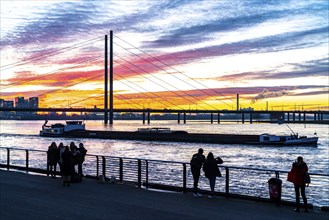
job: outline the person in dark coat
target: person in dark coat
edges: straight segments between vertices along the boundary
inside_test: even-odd
[[[201,196],[198,192],[198,184],[200,175],[200,171],[205,160],[205,156],[203,154],[203,150],[204,149],[200,148],[197,153],[193,155],[191,161],[190,160],[191,169],[194,181],[194,196],[197,197]]]
[[[81,179],[83,176],[82,165],[85,159],[85,156],[87,152],[88,151],[84,148],[83,143],[79,143],[79,149],[78,147],[75,156],[74,154],[75,158],[75,162],[78,166],[78,174],[80,177]]]
[[[71,152],[72,153],[74,157],[73,166],[73,171],[72,175],[76,173],[75,169],[75,165],[77,165],[76,158],[75,156],[77,152],[77,147],[74,142],[71,142],[69,147]]]
[[[211,194],[207,197],[212,198],[213,198],[214,191],[215,187],[216,177],[221,177],[221,175],[220,171],[218,167],[218,164],[222,164],[223,163],[222,159],[218,157],[215,159],[212,152],[209,152],[203,166],[203,171],[205,172],[205,176],[209,179],[210,189],[211,187]]]
[[[305,179],[306,174],[308,171],[308,167],[306,163],[304,162],[302,157],[300,155],[292,165],[291,172],[293,176],[293,180],[292,181],[294,185],[296,200],[296,207],[295,211],[298,212],[300,211],[300,193],[302,197],[304,204],[305,212],[308,212],[307,201],[307,199],[305,193],[305,184],[306,186]]]
[[[50,146],[48,147],[47,156],[47,164],[48,170],[50,173],[52,178],[56,178],[56,170],[57,164],[59,160],[59,155],[57,146],[55,142],[52,142]]]
[[[62,173],[62,154],[65,150],[65,147],[62,142],[58,145],[58,146],[59,161],[58,162],[60,169],[60,173]]]
[[[68,146],[66,146],[64,152],[63,151],[61,158],[62,156],[62,168],[63,182],[63,186],[68,185],[66,186],[70,186],[71,176],[74,172],[74,157]]]

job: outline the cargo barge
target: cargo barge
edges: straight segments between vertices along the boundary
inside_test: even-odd
[[[62,124],[56,124],[50,125],[44,124],[40,132],[40,136],[49,137],[87,138],[110,139],[132,140],[155,141],[180,142],[208,143],[221,144],[242,144],[265,145],[316,145],[319,137],[309,137],[303,136],[299,137],[297,134],[280,136],[268,134],[254,135],[231,134],[190,133],[180,130],[171,130],[168,128],[141,128],[136,131],[110,131],[86,130],[83,121],[67,121],[66,125]]]

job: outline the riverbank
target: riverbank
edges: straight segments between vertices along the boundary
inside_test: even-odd
[[[307,213],[295,213],[292,206],[283,206],[277,207],[274,204],[220,197],[209,199],[205,196],[198,198],[193,197],[192,193],[182,193],[164,192],[151,190],[141,189],[128,185],[107,183],[101,184],[92,179],[84,179],[82,183],[73,184],[69,187],[63,187],[61,178],[52,179],[42,175],[32,175],[23,173],[0,170],[0,215],[2,220],[11,219],[113,219],[212,219],[216,218],[225,219],[271,219],[275,220],[280,219],[329,219],[329,213],[315,209]]]

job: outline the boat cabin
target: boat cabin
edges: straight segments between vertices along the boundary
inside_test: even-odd
[[[56,135],[63,134],[64,130],[64,124],[58,123],[47,126],[46,123],[42,126],[42,132],[45,134],[49,134]]]
[[[85,130],[85,125],[83,121],[66,121],[66,124],[64,128],[64,132],[67,132],[75,130]]]
[[[47,122],[46,120],[43,126],[42,125],[42,130],[40,131],[40,135],[47,136],[47,135],[52,136],[56,136],[64,134],[66,132],[77,130],[85,130],[85,125],[83,121],[66,121],[66,124],[58,123],[50,125],[47,125],[48,120]]]
[[[138,128],[137,132],[148,133],[171,133],[171,132],[170,128],[158,127],[154,127],[150,128]]]
[[[290,136],[280,136],[268,134],[267,133],[265,134],[261,134],[259,137],[259,142],[262,143],[275,142],[273,143],[278,142],[285,142],[285,141],[290,139]]]

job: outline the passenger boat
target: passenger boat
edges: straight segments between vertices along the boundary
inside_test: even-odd
[[[152,141],[184,142],[208,143],[227,144],[242,144],[265,145],[316,145],[319,137],[309,137],[303,136],[299,137],[297,134],[281,136],[268,134],[254,135],[232,134],[198,133],[188,133],[187,131],[179,130],[172,130],[169,128],[158,127],[146,128],[140,128],[136,131],[109,131],[87,130],[85,129],[85,125],[83,121],[66,121],[66,124],[59,123],[51,125],[44,124],[40,132],[40,136],[51,137],[89,138],[110,139],[137,140]]]

